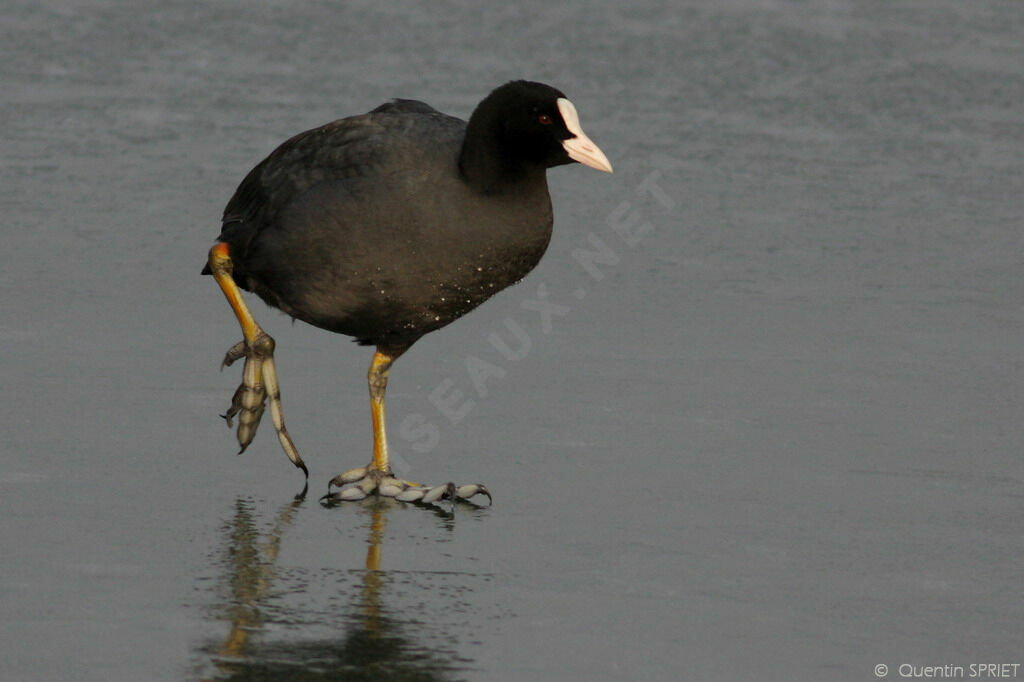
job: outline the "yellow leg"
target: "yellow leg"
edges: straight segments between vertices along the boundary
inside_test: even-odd
[[[272,418],[279,441],[288,458],[308,476],[308,470],[289,435],[285,426],[276,369],[273,359],[275,341],[255,321],[232,275],[233,266],[228,245],[220,242],[211,248],[208,259],[211,272],[235,314],[242,329],[244,340],[229,350],[223,364],[227,365],[244,356],[243,381],[233,396],[232,405],[224,416],[230,428],[233,416],[238,415],[239,422],[237,438],[243,452],[252,441],[263,413],[265,402],[269,399]]]
[[[225,243],[218,243],[211,248],[209,253],[208,262],[214,278],[227,299],[241,326],[245,342],[252,347],[260,335],[265,333],[255,321],[244,300],[240,290],[232,277],[233,265],[230,257],[229,246]]]
[[[397,354],[391,354],[378,348],[373,357],[368,373],[368,380],[371,403],[374,441],[374,448],[371,469],[390,475],[391,471],[389,460],[386,430],[385,403],[385,396],[389,370]]]

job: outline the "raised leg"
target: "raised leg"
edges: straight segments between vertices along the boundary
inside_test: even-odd
[[[242,453],[252,441],[269,399],[272,420],[280,443],[289,459],[308,476],[308,470],[289,435],[285,426],[280,396],[280,389],[273,357],[275,342],[254,320],[231,273],[233,268],[228,244],[218,243],[209,252],[209,266],[217,283],[227,299],[239,322],[243,333],[243,340],[227,351],[222,366],[229,366],[238,359],[244,358],[243,379],[232,399],[232,404],[224,416],[230,428],[233,424],[234,417],[238,417],[237,439]]]
[[[368,377],[374,440],[373,459],[368,466],[346,471],[330,481],[327,498],[334,500],[359,500],[372,493],[407,501],[419,501],[430,503],[443,499],[459,499],[466,500],[478,494],[486,495],[491,500],[490,492],[481,483],[459,486],[449,483],[437,486],[428,486],[396,478],[390,466],[386,432],[385,399],[389,371],[392,364],[408,347],[379,347],[375,351],[368,373]],[[336,486],[340,488],[347,484],[355,484],[332,494],[330,489]]]

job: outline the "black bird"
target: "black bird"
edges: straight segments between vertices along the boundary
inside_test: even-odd
[[[394,360],[423,335],[447,325],[522,278],[536,266],[549,244],[553,220],[545,170],[575,161],[610,173],[613,168],[603,153],[582,131],[575,107],[561,91],[539,82],[515,81],[496,88],[477,107],[467,123],[415,100],[394,100],[366,114],[341,119],[296,135],[282,144],[246,175],[224,211],[221,232],[202,273],[214,276],[238,318],[245,339],[226,352],[225,366],[244,356],[243,379],[225,416],[229,426],[238,417],[237,438],[243,452],[252,440],[268,399],[276,432],[288,458],[308,475],[307,469],[285,427],[273,354],[275,342],[254,320],[238,288],[253,292],[270,305],[313,326],[354,337],[358,343],[377,347],[368,373],[375,450],[370,464],[334,477],[328,488],[354,483],[331,497],[356,500],[373,492],[406,500],[464,499],[489,492],[482,484],[429,486],[396,479],[388,462],[384,404],[388,372]]]

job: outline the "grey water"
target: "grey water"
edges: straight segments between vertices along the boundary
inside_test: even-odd
[[[984,671],[1020,677],[1024,532],[1024,237],[1024,4],[1014,1],[789,0],[469,3],[140,0],[7,0],[0,10],[0,299],[0,500],[0,678],[7,680],[365,679],[370,680],[867,680]],[[220,418],[238,381],[237,367],[218,372],[223,352],[241,336],[221,293],[199,273],[228,197],[248,170],[287,136],[396,97],[417,98],[463,118],[493,86],[520,77],[550,82],[574,100],[585,129],[615,164],[614,176],[575,166],[551,170],[555,239],[537,271],[478,310],[417,344],[392,370],[388,407],[400,474],[415,480],[487,483],[493,507],[426,508],[372,499],[328,509],[316,503],[331,476],[369,461],[371,437],[365,382],[369,351],[253,302],[254,315],[275,338],[288,426],[311,470],[309,494],[266,424],[243,456]],[[530,339],[512,358],[493,339],[513,340],[512,328]],[[431,425],[437,438],[417,439],[415,426]]]

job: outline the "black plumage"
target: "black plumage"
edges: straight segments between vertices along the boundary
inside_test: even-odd
[[[363,115],[342,119],[292,137],[248,173],[225,209],[220,240],[230,245],[236,283],[292,316],[323,329],[353,336],[362,344],[404,346],[462,316],[499,291],[523,278],[539,261],[550,240],[553,220],[545,173],[546,168],[572,161],[560,143],[571,136],[558,112],[556,102],[564,94],[540,83],[515,82],[498,89],[478,107],[468,124],[415,100],[395,100]],[[540,124],[542,114],[560,123]]]

